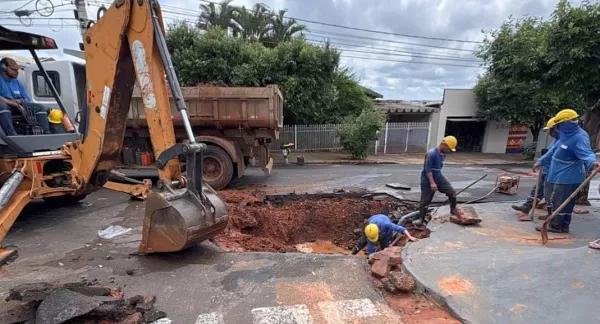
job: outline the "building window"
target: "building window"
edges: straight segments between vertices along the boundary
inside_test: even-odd
[[[33,81],[34,93],[36,97],[48,97],[53,98],[52,92],[50,88],[46,83],[43,75],[41,71],[33,71]],[[61,94],[59,73],[55,71],[46,71],[55,88],[59,96]]]

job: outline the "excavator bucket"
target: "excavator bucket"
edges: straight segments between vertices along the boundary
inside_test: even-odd
[[[182,250],[211,238],[225,229],[228,221],[227,209],[224,203],[210,187],[205,187],[202,195],[205,199],[200,199],[195,193],[186,189],[172,193],[151,193],[146,200],[146,204],[142,240],[138,252],[142,253],[173,252]]]

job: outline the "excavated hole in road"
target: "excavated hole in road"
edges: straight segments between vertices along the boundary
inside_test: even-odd
[[[357,242],[368,218],[373,214],[403,215],[418,208],[414,202],[406,202],[387,196],[364,197],[366,192],[352,193],[348,192],[325,194],[265,196],[259,193],[245,190],[226,190],[219,193],[228,205],[230,221],[225,232],[215,237],[214,242],[226,251],[239,252],[249,251],[272,252],[340,253],[347,255]],[[430,236],[427,229],[410,228],[412,234],[424,238]]]

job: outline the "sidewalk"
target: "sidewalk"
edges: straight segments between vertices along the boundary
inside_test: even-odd
[[[298,156],[304,156],[305,164],[422,164],[426,153],[385,154],[387,155],[372,155],[364,160],[353,160],[349,154],[342,152],[293,152],[289,158],[290,164],[295,164]],[[518,164],[531,164],[533,161],[525,161],[523,155],[519,153],[503,154],[469,153],[453,153],[446,156],[445,165],[495,165]],[[283,156],[274,152],[272,156],[276,164],[283,164]]]

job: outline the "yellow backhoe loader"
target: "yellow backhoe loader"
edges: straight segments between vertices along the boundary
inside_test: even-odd
[[[26,130],[38,127],[35,122],[17,115],[12,117],[22,131],[17,136],[8,136],[0,129],[0,243],[24,207],[34,199],[43,199],[61,204],[80,200],[90,193],[100,189],[107,181],[122,149],[127,116],[135,83],[140,89],[160,179],[158,183],[159,190],[150,192],[146,200],[142,240],[138,249],[139,253],[175,252],[213,237],[225,228],[228,220],[226,205],[202,179],[202,154],[207,145],[197,142],[191,128],[182,94],[165,41],[161,10],[157,2],[152,0],[116,0],[98,22],[86,31],[83,41],[86,64],[86,102],[79,117],[79,133],[67,133],[35,135]],[[66,111],[47,73],[40,62],[35,50],[57,49],[55,41],[47,37],[7,29],[0,26],[0,50],[29,50],[64,115]],[[189,139],[186,143],[176,143],[167,89],[167,81],[174,97]],[[0,259],[4,260],[14,255],[16,250],[0,249]],[[186,156],[187,174],[183,177],[178,157]]]

